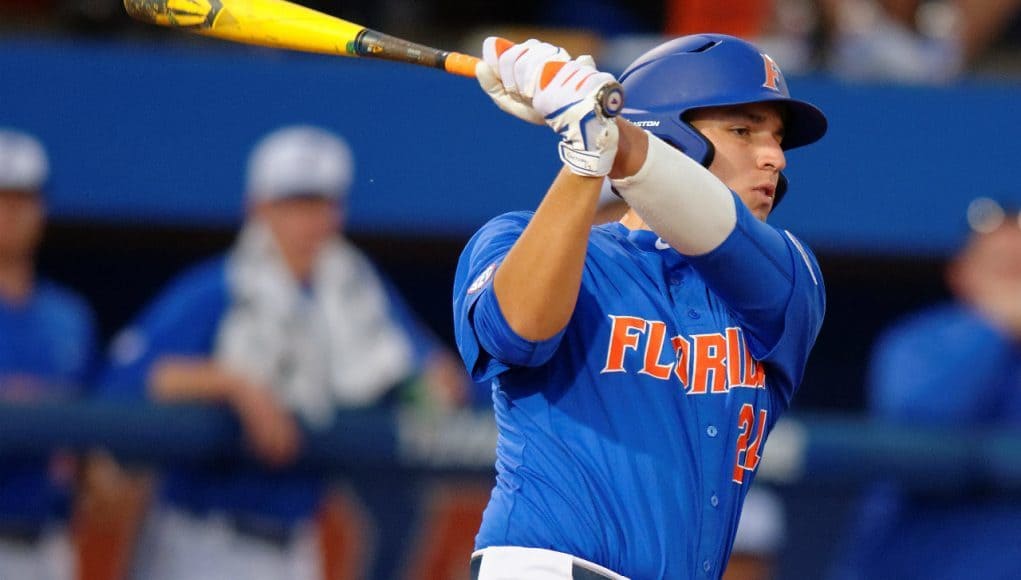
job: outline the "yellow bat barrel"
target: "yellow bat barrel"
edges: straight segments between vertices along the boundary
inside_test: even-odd
[[[133,18],[163,26],[185,28],[192,32],[243,43],[272,47],[345,56],[359,56],[354,48],[355,39],[365,27],[283,0],[123,0],[126,10]]]
[[[123,0],[127,12],[136,19],[163,26],[180,28],[191,32],[249,44],[342,56],[363,56],[437,68],[462,76],[474,77],[478,58],[469,55],[441,50],[394,37],[284,0]],[[608,117],[617,116],[623,108],[624,94],[620,83],[612,82],[603,86],[597,96],[602,113]]]

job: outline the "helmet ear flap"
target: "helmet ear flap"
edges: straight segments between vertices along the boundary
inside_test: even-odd
[[[666,135],[657,135],[702,165],[707,168],[712,164],[715,154],[715,147],[704,135],[687,122],[682,119],[681,126],[683,144],[677,143],[678,139],[674,139]],[[775,192],[773,207],[778,205],[788,190],[789,182],[786,176],[781,172],[779,176]]]
[[[671,133],[660,131],[652,131],[656,136],[707,168],[712,164],[715,154],[715,147],[706,137],[687,122],[681,121],[678,125],[680,131]],[[781,172],[779,176],[774,196],[774,208],[781,202],[789,187],[788,178]],[[619,197],[619,193],[611,187],[612,191]]]
[[[715,155],[715,147],[711,141],[693,127],[689,126],[691,131],[696,137],[695,141],[701,143],[702,152],[700,157],[693,157],[701,163],[704,167],[708,168],[713,162]]]
[[[782,200],[787,191],[789,184],[787,177],[781,172],[778,179],[774,196],[773,208],[777,207]]]
[[[707,168],[711,165],[715,155],[715,147],[704,135],[688,123],[682,120],[678,125],[679,131],[672,133],[652,131],[655,135],[700,164]]]
[[[712,164],[715,154],[715,147],[705,136],[688,123],[682,121],[679,125],[682,132],[671,135],[662,132],[655,135],[707,168]],[[779,175],[774,197],[774,208],[781,202],[789,187],[788,178],[781,171]]]

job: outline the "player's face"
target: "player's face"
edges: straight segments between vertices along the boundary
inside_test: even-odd
[[[304,280],[309,277],[319,253],[326,243],[339,232],[341,213],[335,200],[309,196],[260,203],[256,208],[256,214],[270,229],[285,260],[297,278]]]
[[[966,293],[971,295],[984,293],[989,289],[1009,289],[1016,296],[1021,289],[1021,226],[1016,222],[1007,222],[990,233],[975,235],[958,261],[958,268]]]
[[[0,260],[23,260],[32,256],[41,238],[44,226],[44,209],[40,196],[34,192],[12,191],[0,191]]]
[[[746,105],[708,108],[695,111],[689,120],[715,146],[715,155],[709,170],[738,195],[756,217],[765,221],[773,206],[780,173],[786,165],[785,155],[780,145],[784,135],[784,123],[781,106],[769,103],[758,103]]]

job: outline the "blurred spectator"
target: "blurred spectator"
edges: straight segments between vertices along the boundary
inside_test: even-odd
[[[757,483],[749,490],[742,508],[739,523],[730,557],[723,580],[768,580],[776,576],[776,563],[786,540],[786,529],[785,510],[781,498],[769,488]]]
[[[666,24],[664,30],[668,35],[679,36],[709,32],[728,34],[752,40],[757,39],[768,29],[774,6],[773,0],[733,0],[729,2],[719,2],[715,0],[667,0],[666,5]]]
[[[667,0],[659,3],[659,13],[653,21],[656,25],[648,30],[619,35],[607,39],[599,54],[599,64],[613,71],[620,71],[641,54],[663,42],[665,38],[707,32],[730,34],[753,42],[772,57],[789,74],[803,74],[819,64],[814,56],[819,12],[816,0],[736,0],[729,2],[720,2],[713,0]]]
[[[24,404],[73,398],[81,395],[93,361],[95,333],[93,313],[84,300],[73,292],[36,276],[35,254],[44,230],[45,212],[42,190],[48,176],[48,159],[42,146],[32,135],[0,128],[0,400]],[[4,458],[0,463],[0,578],[24,580],[69,580],[74,577],[75,566],[67,527],[68,505],[75,466],[72,458],[59,453],[50,460]]]
[[[976,63],[997,41],[1021,11],[1021,0],[822,0],[819,4],[828,38],[829,66],[837,75],[860,80],[888,80],[916,83],[941,83],[953,80]]]
[[[969,221],[975,233],[949,264],[945,277],[955,300],[925,310],[895,325],[877,344],[871,366],[871,402],[873,413],[882,419],[924,426],[955,427],[965,434],[982,429],[1021,429],[1021,223],[1017,212],[1008,212],[989,199],[979,199],[969,207]],[[837,579],[925,579],[930,580],[972,578],[995,579],[1017,578],[1021,554],[1021,498],[997,495],[984,489],[954,496],[910,494],[891,483],[873,491],[861,512],[851,552],[837,574]]]
[[[265,137],[250,155],[247,179],[248,217],[238,239],[227,255],[198,266],[174,281],[112,345],[110,369],[101,385],[108,396],[169,402],[198,401],[226,404],[237,412],[250,450],[265,464],[260,468],[176,469],[163,475],[160,506],[152,512],[145,539],[139,544],[138,577],[148,579],[321,579],[322,575],[313,519],[329,483],[321,475],[285,469],[301,452],[299,420],[313,428],[330,423],[335,408],[393,404],[405,396],[426,397],[436,405],[453,408],[464,398],[466,376],[459,363],[416,321],[399,296],[362,253],[342,236],[343,203],[352,180],[353,162],[348,146],[338,137],[316,127],[285,127]],[[400,481],[378,481],[365,488],[367,494],[379,493],[392,504],[411,501]],[[410,394],[401,385],[424,385],[426,391]]]

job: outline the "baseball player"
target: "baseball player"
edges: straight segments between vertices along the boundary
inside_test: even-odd
[[[43,193],[49,174],[49,162],[44,147],[35,137],[16,130],[0,128],[0,400],[24,403],[73,399],[83,395],[94,363],[96,332],[93,311],[79,293],[37,275],[35,255],[45,227],[45,202]],[[45,459],[6,457],[0,459],[0,579],[69,580],[77,576],[74,552],[67,524],[74,466],[69,457]]]
[[[248,215],[238,239],[227,254],[193,268],[172,283],[114,343],[109,369],[102,382],[103,393],[110,398],[221,402],[237,412],[248,444],[270,470],[200,466],[177,467],[164,475],[159,508],[151,515],[137,577],[168,580],[187,579],[316,580],[322,577],[313,517],[329,483],[324,475],[285,469],[301,450],[297,418],[314,427],[330,422],[335,408],[369,407],[397,399],[398,384],[422,376],[438,402],[457,393],[464,375],[448,375],[446,360],[457,362],[420,323],[369,260],[342,235],[343,204],[352,180],[353,166],[348,146],[338,136],[313,126],[289,126],[267,135],[250,154],[247,182]],[[373,504],[377,489],[390,490],[389,504],[414,506],[408,487],[385,479],[364,490],[363,498]],[[375,572],[387,576],[397,562],[382,551]],[[399,545],[401,538],[383,538],[379,541]]]
[[[971,231],[943,270],[951,299],[916,310],[885,329],[875,343],[869,365],[868,397],[870,414],[879,420],[917,427],[955,429],[962,434],[1021,431],[1021,211],[981,197],[969,204],[967,216]],[[843,549],[829,577],[835,580],[908,579],[946,580],[970,578],[1017,578],[1021,552],[1021,500],[1016,493],[1000,493],[995,484],[970,483],[960,489],[924,492],[887,479],[869,487],[855,512],[856,520],[848,538],[839,544]]]
[[[475,578],[718,578],[727,563],[743,499],[753,480],[767,434],[790,403],[824,316],[824,283],[813,253],[792,234],[764,222],[786,192],[785,151],[820,140],[826,129],[826,118],[814,106],[791,98],[779,66],[754,46],[731,36],[704,34],[674,39],[639,57],[621,76],[628,107],[618,120],[596,113],[597,91],[614,77],[596,70],[590,57],[572,59],[560,48],[533,40],[517,45],[495,38],[486,39],[477,73],[481,85],[500,108],[531,123],[545,123],[560,135],[559,152],[564,165],[536,211],[512,213],[493,218],[470,239],[460,259],[454,285],[455,331],[462,358],[476,380],[491,380],[498,427],[497,479],[478,534],[470,568]],[[591,227],[602,182],[606,176],[631,208],[619,222]]]

